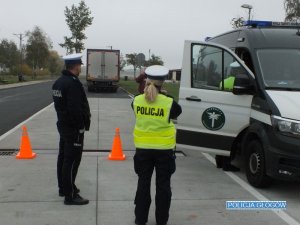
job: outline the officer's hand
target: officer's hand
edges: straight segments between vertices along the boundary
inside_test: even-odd
[[[80,129],[79,132],[81,134],[83,134],[85,131],[85,129]]]

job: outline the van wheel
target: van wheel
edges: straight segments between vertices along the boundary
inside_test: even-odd
[[[261,143],[257,140],[252,140],[247,147],[246,151],[245,166],[246,174],[248,182],[253,186],[259,188],[268,187],[271,183],[271,178],[266,175],[265,162],[265,157],[263,147]]]

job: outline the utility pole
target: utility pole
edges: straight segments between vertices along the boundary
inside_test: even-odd
[[[25,34],[20,33],[18,34],[13,34],[19,38],[19,42],[20,54],[20,60],[19,75],[23,74],[22,73],[22,69],[23,59],[23,55],[22,42],[24,38]]]

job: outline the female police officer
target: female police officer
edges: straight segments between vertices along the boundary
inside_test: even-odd
[[[175,172],[175,156],[174,149],[176,141],[176,129],[171,119],[177,118],[181,113],[181,107],[172,98],[161,93],[161,89],[165,78],[169,71],[168,69],[162,66],[150,66],[145,71],[147,78],[144,93],[135,97],[133,103],[133,107],[136,118],[134,133],[134,140],[136,151],[134,158],[134,165],[135,171],[139,177],[135,200],[135,214],[136,218],[135,223],[139,225],[146,224],[148,219],[148,215],[151,202],[150,190],[152,173],[155,167],[156,173],[156,221],[158,225],[163,225],[167,224],[172,194],[170,184],[171,175]]]

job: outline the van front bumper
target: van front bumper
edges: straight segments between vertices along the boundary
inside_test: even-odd
[[[267,174],[271,177],[278,179],[291,180],[300,180],[300,136],[299,138],[291,136],[287,136],[275,131],[271,126],[267,132],[266,131],[268,141],[265,141],[269,144],[264,144],[266,164]]]

